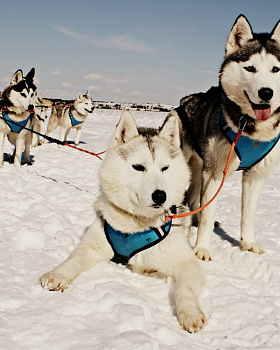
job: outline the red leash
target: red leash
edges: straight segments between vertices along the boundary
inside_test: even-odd
[[[24,126],[24,127],[21,128],[29,131],[48,140],[48,141],[56,143],[60,145],[64,146],[64,145],[89,154],[95,156],[99,159],[101,160],[103,159],[99,156],[102,154],[106,152],[106,151],[101,152],[97,153],[92,152],[79,148],[75,146],[71,145],[64,141],[61,141],[52,137],[45,135],[42,134],[36,131],[31,129]],[[11,120],[10,121],[10,122],[16,125],[18,125],[18,123]],[[0,118],[4,120],[5,120],[3,116],[1,115],[0,114]],[[6,109],[2,108],[4,109],[0,109],[0,113]],[[27,111],[30,113],[34,113],[34,111]]]
[[[107,151],[100,152],[98,153],[94,153],[80,148],[69,144],[68,143],[64,143],[64,145],[75,149],[89,154],[95,156],[101,160],[103,159],[98,155],[100,155],[106,152]]]

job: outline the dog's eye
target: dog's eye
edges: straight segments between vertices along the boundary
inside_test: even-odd
[[[251,65],[252,66],[248,66],[244,67],[245,70],[249,72],[254,73],[256,72],[256,68],[255,67]]]
[[[137,171],[143,171],[141,172],[145,171],[145,167],[139,164],[132,165],[132,167]]]
[[[272,68],[272,72],[275,73],[279,72],[280,70],[280,68],[275,66]]]
[[[167,170],[168,170],[169,166],[166,166],[162,168],[161,171],[163,172]]]
[[[28,96],[24,93],[21,93],[19,94],[25,98]]]

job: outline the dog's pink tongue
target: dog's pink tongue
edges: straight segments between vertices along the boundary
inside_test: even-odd
[[[266,120],[270,117],[271,111],[271,107],[270,107],[266,109],[254,109],[254,113],[255,113],[257,119],[260,120]]]

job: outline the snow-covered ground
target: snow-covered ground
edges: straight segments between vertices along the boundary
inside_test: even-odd
[[[256,239],[265,247],[265,254],[260,256],[239,250],[239,237],[241,174],[237,172],[228,178],[221,193],[217,216],[220,226],[213,235],[212,262],[202,262],[207,274],[207,282],[201,300],[201,305],[208,319],[205,329],[198,334],[189,334],[181,329],[176,318],[172,294],[173,282],[160,280],[138,275],[121,266],[110,263],[103,263],[82,274],[65,293],[45,291],[38,282],[40,276],[63,261],[78,243],[85,230],[94,220],[93,202],[99,194],[98,171],[102,161],[97,158],[70,148],[59,150],[56,144],[49,143],[31,150],[35,164],[18,168],[6,162],[0,172],[1,229],[0,236],[0,349],[6,350],[45,349],[59,350],[70,349],[140,350],[221,349],[280,349],[280,237],[279,233],[280,213],[279,201],[280,195],[279,177],[280,169],[279,163],[270,175],[261,196],[256,219]],[[86,121],[82,134],[80,147],[95,152],[105,151],[121,112],[96,110]],[[159,127],[166,113],[149,112],[133,112],[138,125]],[[13,152],[10,144],[5,142],[5,154]],[[74,140],[74,133],[70,132],[69,140]],[[194,242],[196,231],[194,227],[192,231]],[[57,137],[58,129],[50,136]]]

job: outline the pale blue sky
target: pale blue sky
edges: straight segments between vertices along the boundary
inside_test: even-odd
[[[225,41],[237,16],[242,13],[247,17],[255,32],[270,32],[280,18],[280,0],[97,0],[0,0],[1,28],[0,91],[6,86],[17,69],[22,68],[25,75],[33,66],[36,70],[36,83],[39,91],[46,97],[74,99],[80,90],[84,94],[88,88],[93,99],[120,102],[151,102],[177,105],[181,97],[192,92],[206,91],[211,85],[217,85],[219,68],[223,58]]]

